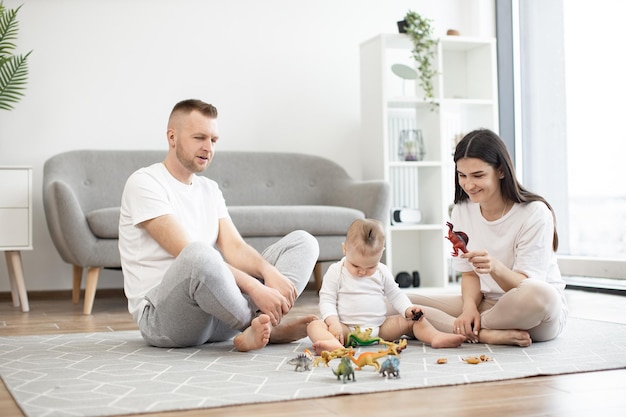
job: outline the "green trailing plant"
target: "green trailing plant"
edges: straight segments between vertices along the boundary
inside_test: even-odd
[[[430,102],[434,109],[437,105],[434,100],[434,88],[433,79],[438,74],[434,67],[435,54],[438,41],[433,36],[432,20],[421,16],[419,13],[409,10],[404,18],[405,25],[404,28],[405,32],[409,37],[413,43],[412,56],[417,65],[419,84],[425,94],[424,99]]]
[[[21,6],[15,9],[6,9],[1,1],[0,4],[0,109],[9,110],[13,110],[13,105],[19,101],[23,95],[27,80],[28,74],[27,60],[32,51],[24,55],[13,53],[16,47],[13,42],[17,39],[18,27],[17,15]]]

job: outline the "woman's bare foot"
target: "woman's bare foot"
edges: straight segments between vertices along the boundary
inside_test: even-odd
[[[314,343],[313,344],[313,349],[316,355],[321,355],[322,351],[327,351],[331,352],[335,350],[345,348],[337,339],[331,338],[333,339],[328,339],[320,340]]]
[[[270,323],[270,317],[265,314],[260,314],[259,316],[253,319],[250,326],[234,338],[234,345],[237,350],[241,352],[247,352],[247,351],[260,349],[264,347],[268,344],[272,331],[272,327]]]
[[[467,340],[465,335],[446,333],[440,332],[434,336],[430,344],[434,348],[452,348],[457,347],[461,345]]]
[[[529,333],[523,330],[503,330],[481,329],[479,333],[479,342],[481,343],[505,345],[513,345],[523,347],[528,347],[533,343]]]
[[[270,340],[269,342],[273,344],[278,343],[289,343],[303,338],[307,336],[307,327],[309,323],[319,318],[314,315],[309,315],[290,319],[286,318],[277,326],[272,329]]]

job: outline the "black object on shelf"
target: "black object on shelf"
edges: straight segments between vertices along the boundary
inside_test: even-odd
[[[395,278],[396,283],[398,284],[400,288],[407,288],[412,286],[415,287],[420,287],[420,275],[418,271],[415,271],[411,274],[407,272],[403,271],[397,274]]]
[[[402,271],[404,272],[399,272],[396,276],[395,280],[397,284],[398,284],[400,288],[407,288],[411,286],[413,282],[413,279],[411,275],[407,272]]]
[[[406,33],[407,24],[406,20],[402,20],[397,22],[398,30],[400,34]]]
[[[420,285],[420,275],[418,271],[413,271],[412,276],[412,283],[414,287],[419,287]]]

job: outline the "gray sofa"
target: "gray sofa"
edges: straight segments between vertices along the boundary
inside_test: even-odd
[[[260,251],[289,232],[299,229],[306,230],[316,237],[320,246],[319,260],[314,272],[317,288],[321,285],[322,274],[319,262],[337,261],[342,257],[341,244],[348,226],[354,219],[363,217],[376,218],[386,223],[389,209],[389,185],[382,181],[361,181],[352,179],[342,167],[332,161],[318,156],[291,153],[220,151],[204,174],[218,182],[223,192],[233,221],[246,241]],[[119,206],[125,181],[136,169],[163,160],[165,153],[161,151],[109,150],[78,150],[57,154],[45,162],[43,178],[43,200],[46,219],[52,240],[62,259],[73,266],[73,301],[78,304],[84,267],[88,270],[83,312],[90,315],[94,300],[100,268],[119,268],[118,232]]]

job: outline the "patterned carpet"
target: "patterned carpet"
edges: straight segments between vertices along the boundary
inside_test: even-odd
[[[456,349],[433,349],[416,341],[409,341],[408,347],[400,354],[400,378],[385,378],[371,366],[355,372],[355,382],[342,383],[332,372],[339,364],[338,360],[331,361],[330,367],[318,366],[299,373],[287,362],[311,346],[308,339],[284,345],[271,345],[257,352],[242,353],[234,351],[230,342],[208,344],[201,347],[180,349],[164,349],[147,347],[137,331],[34,336],[0,337],[0,375],[26,416],[100,416],[215,407],[237,404],[278,401],[328,396],[448,385],[620,368],[626,368],[626,325],[570,318],[565,332],[554,341],[535,344],[527,348],[468,344]],[[465,362],[465,357],[485,355],[492,360],[473,365]],[[380,345],[358,348],[357,354],[367,351],[378,351]],[[447,358],[447,364],[436,364],[438,358]]]

